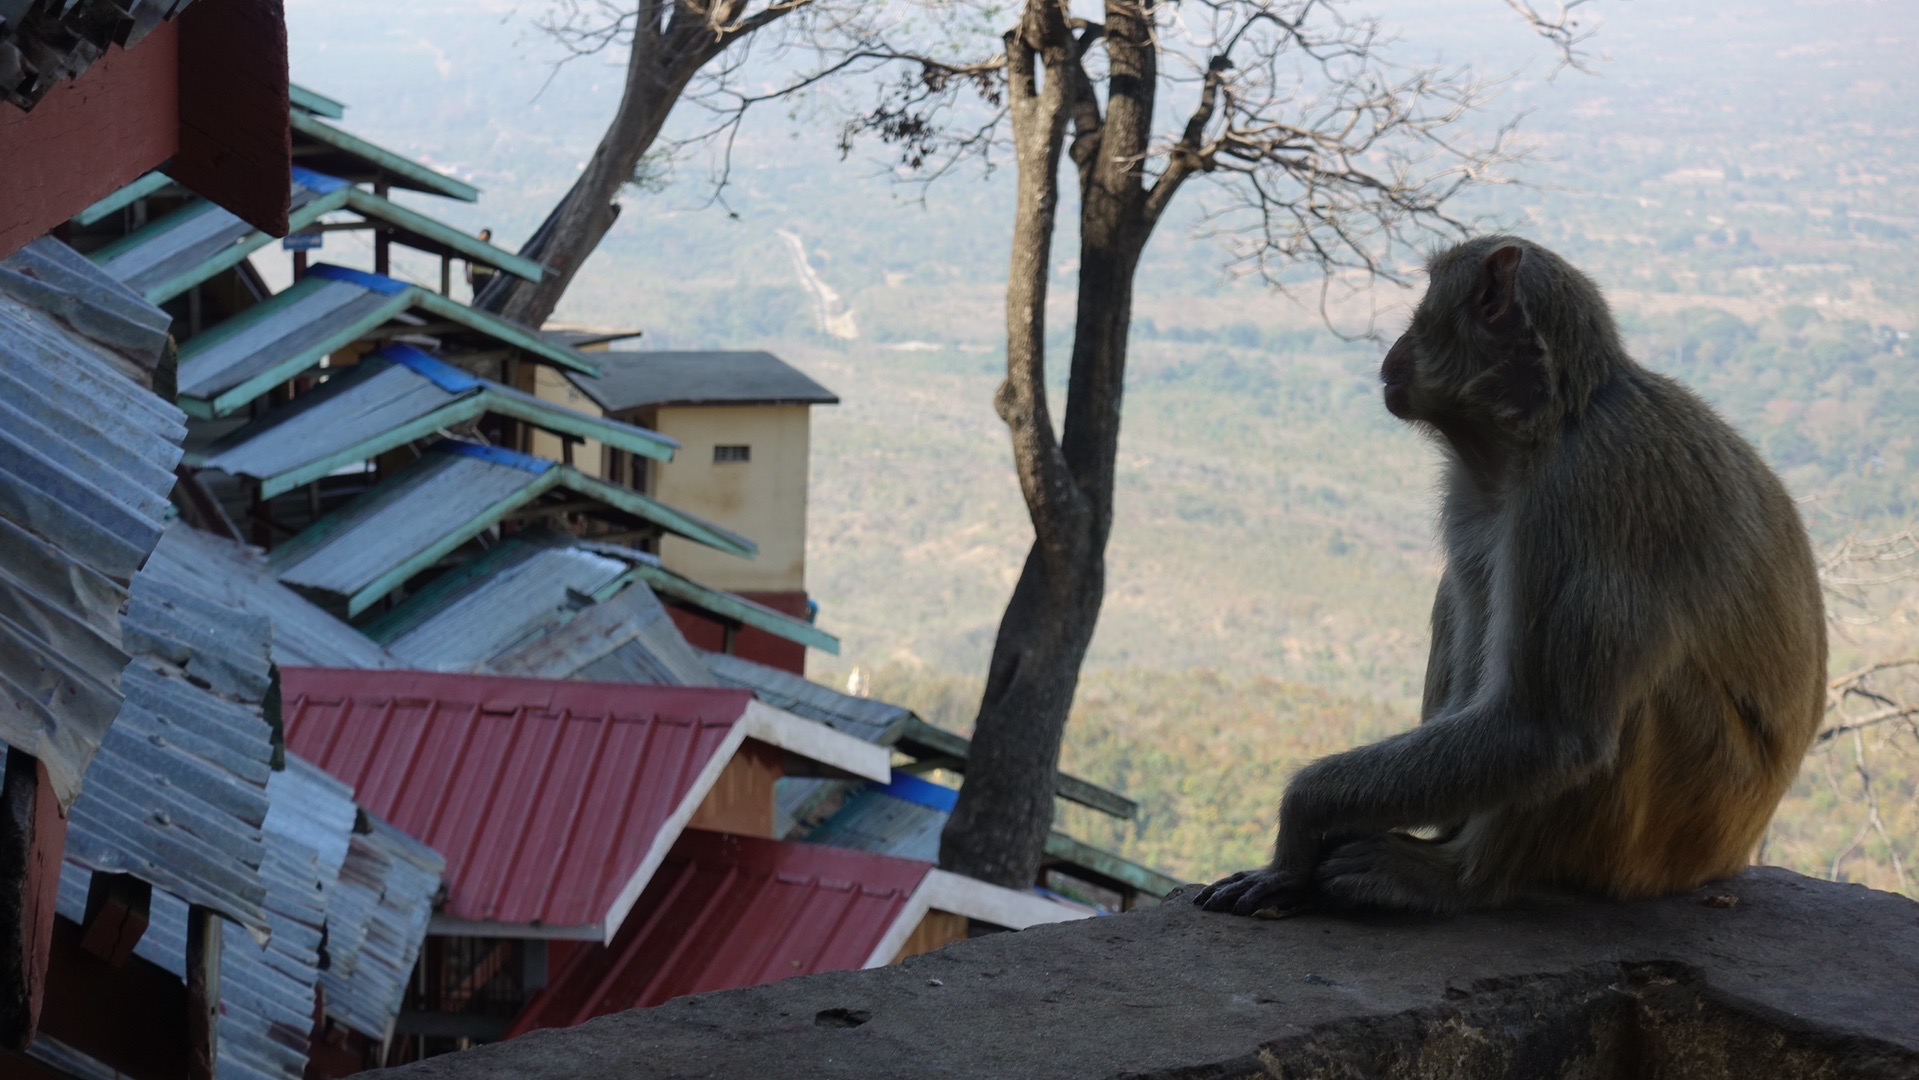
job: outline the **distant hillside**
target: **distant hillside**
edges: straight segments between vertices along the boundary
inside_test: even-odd
[[[1491,122],[1522,110],[1534,157],[1517,175],[1530,186],[1486,189],[1464,208],[1557,247],[1604,283],[1638,356],[1694,385],[1754,439],[1790,482],[1820,539],[1891,528],[1919,513],[1919,390],[1912,333],[1919,328],[1919,87],[1919,7],[1907,4],[1750,0],[1689,8],[1602,0],[1599,74],[1556,76],[1498,0],[1392,0],[1375,9],[1403,28],[1408,59],[1484,60],[1493,71],[1518,70]],[[1383,345],[1339,341],[1306,305],[1221,276],[1222,248],[1192,234],[1210,195],[1200,187],[1153,241],[1141,272],[1106,602],[1067,756],[1159,807],[1136,829],[1111,835],[1136,855],[1196,874],[1250,859],[1261,845],[1279,779],[1299,760],[1410,718],[1426,653],[1425,617],[1437,571],[1430,523],[1434,453],[1378,407],[1373,373]],[[681,161],[663,194],[637,195],[560,310],[566,320],[642,328],[651,347],[769,347],[839,392],[845,404],[816,411],[810,586],[846,653],[815,666],[825,678],[881,668],[880,693],[940,687],[962,724],[1029,534],[990,397],[1001,371],[1010,174],[961,172],[925,190],[895,184],[865,149],[842,162],[830,147],[832,95],[810,101],[797,124],[776,108],[746,129],[723,204],[712,204],[706,159]],[[478,207],[414,197],[413,204],[516,243],[569,184],[613,107],[619,71],[612,58],[587,58],[552,73],[552,49],[529,30],[530,11],[500,2],[290,0],[294,78],[348,102],[348,129],[457,172],[486,189]],[[1815,761],[1823,787],[1802,786],[1775,854],[1805,869],[1889,880],[1892,851],[1833,808],[1855,804],[1845,762],[1829,751]],[[1834,665],[1919,649],[1919,618],[1907,597],[1834,640]],[[1919,859],[1912,771],[1879,771],[1891,834]],[[1408,294],[1384,287],[1338,309],[1341,330],[1358,331],[1375,307],[1388,334]],[[1076,244],[1057,243],[1054,340],[1067,340]],[[857,339],[824,334],[816,285],[832,291]]]

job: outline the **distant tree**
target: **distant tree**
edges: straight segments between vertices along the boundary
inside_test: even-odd
[[[1204,180],[1215,197],[1207,229],[1228,241],[1232,268],[1282,286],[1315,282],[1324,305],[1327,287],[1399,278],[1409,246],[1465,230],[1447,206],[1467,186],[1497,180],[1496,167],[1509,159],[1503,126],[1477,135],[1460,123],[1489,99],[1471,71],[1396,67],[1377,20],[1350,17],[1336,0],[1102,0],[1097,6],[1026,0],[992,52],[966,56],[966,45],[916,52],[863,41],[862,57],[891,57],[908,65],[877,105],[850,123],[842,143],[869,133],[902,148],[903,165],[925,170],[1011,142],[1017,192],[1007,304],[1007,373],[994,402],[1011,435],[1014,461],[1035,536],[997,634],[976,722],[965,784],[942,839],[941,865],[984,880],[1022,888],[1035,880],[1053,813],[1054,781],[1065,725],[1101,607],[1135,275],[1148,241],[1180,191]],[[1063,422],[1056,427],[1045,384],[1045,320],[1064,161],[1078,185],[1079,247],[1076,307]],[[1571,15],[1581,0],[1546,9],[1506,0],[1569,64],[1580,65],[1585,34]],[[957,123],[970,104],[986,106],[985,124]]]

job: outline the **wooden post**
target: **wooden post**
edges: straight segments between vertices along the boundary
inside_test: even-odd
[[[375,226],[375,273],[382,275],[390,275],[390,234],[388,229],[382,226]],[[383,178],[374,182],[374,193],[382,198],[387,198],[389,194],[388,186]]]
[[[1,747],[5,760],[0,782],[0,1046],[23,1051],[35,1036],[44,999],[48,957],[51,950],[56,900],[67,827],[43,762],[13,748]]]
[[[214,1080],[218,1051],[218,1021],[221,990],[220,979],[223,919],[211,909],[195,905],[188,910],[186,970],[189,1048],[188,1080]]]

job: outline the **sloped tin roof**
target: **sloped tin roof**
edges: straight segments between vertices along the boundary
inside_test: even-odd
[[[191,903],[208,906],[265,938],[268,931],[260,869],[264,853],[261,829],[269,807],[267,786],[276,752],[276,733],[264,717],[263,703],[272,698],[268,620],[249,616],[143,571],[134,581],[124,622],[126,647],[136,656],[120,680],[126,698],[97,755],[71,812],[66,857],[93,870],[130,873]]]
[[[198,198],[88,255],[90,259],[154,303],[162,303],[232,267],[276,239],[208,200]],[[345,210],[392,227],[395,241],[495,267],[535,282],[543,276],[541,266],[339,179],[301,167],[293,168],[288,230],[295,234],[316,224],[326,215]],[[160,185],[144,176],[125,191],[157,190]],[[112,197],[83,213],[94,217],[116,198]]]
[[[751,541],[628,489],[589,477],[571,467],[508,450],[448,439],[435,444],[416,461],[273,551],[270,560],[279,579],[287,585],[346,600],[349,616],[363,610],[474,537],[552,490],[563,488],[615,512],[732,554],[750,557],[757,551]]]
[[[386,346],[351,368],[333,374],[322,387],[270,411],[187,459],[190,465],[261,480],[261,497],[269,498],[321,478],[346,465],[369,460],[386,451],[489,414],[512,417],[556,433],[592,439],[646,457],[669,461],[678,442],[640,427],[579,413],[510,387],[469,374],[404,344]]]
[[[745,736],[740,722],[752,698],[746,692],[408,672],[375,672],[288,668],[283,673],[288,745],[352,787],[362,804],[447,858],[446,918],[493,925],[510,936],[515,928],[539,927],[599,940],[616,927],[705,791]]]
[[[590,374],[599,371],[596,364],[579,352],[549,340],[532,329],[387,276],[321,263],[311,267],[301,282],[186,342],[179,355],[178,386],[182,408],[197,416],[229,415],[274,387],[318,365],[322,359],[409,311],[446,322],[559,367]]]
[[[610,945],[579,947],[517,1022],[513,1033],[548,1027],[567,1027],[610,1013],[659,1005],[681,996],[762,985],[801,975],[862,968],[902,915],[933,864],[809,845],[688,829],[679,840]]]
[[[837,404],[836,395],[772,353],[763,351],[612,351],[592,353],[601,370],[596,374],[572,378],[575,384],[610,413],[650,407],[685,406]]]
[[[0,263],[0,740],[42,761],[63,808],[70,807],[106,730],[122,704],[118,678],[129,659],[121,644],[120,619],[127,584],[158,542],[185,430],[183,415],[144,384],[166,344],[169,318],[58,241],[42,238]]]
[[[271,651],[275,664],[351,668],[389,668],[402,666],[393,656],[363,634],[274,579],[263,554],[254,548],[206,533],[177,520],[169,524],[157,550],[167,557],[153,559],[145,571],[160,580],[196,590],[231,607],[269,620],[273,627]]]

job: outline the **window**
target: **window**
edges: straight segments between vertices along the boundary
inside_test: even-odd
[[[751,446],[746,445],[715,445],[713,457],[714,463],[744,463],[750,461]]]

